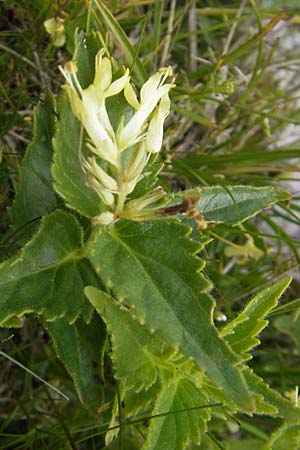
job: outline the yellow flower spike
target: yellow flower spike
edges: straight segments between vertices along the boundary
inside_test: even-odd
[[[127,206],[126,201],[128,196],[134,189],[143,176],[143,172],[152,153],[158,153],[162,147],[164,121],[169,113],[170,101],[168,94],[174,84],[166,83],[167,78],[173,74],[171,68],[164,68],[149,78],[140,89],[140,102],[130,81],[129,69],[125,69],[123,75],[114,80],[112,62],[106,50],[102,49],[97,54],[95,60],[95,73],[93,81],[87,88],[82,89],[77,76],[77,68],[75,62],[70,62],[60,69],[67,82],[65,88],[69,97],[73,113],[81,123],[90,138],[86,145],[94,156],[82,157],[82,167],[86,174],[89,186],[97,192],[104,204],[115,211],[105,211],[110,214],[96,216],[95,223],[109,224],[113,221],[112,217],[116,218],[121,217]],[[124,115],[119,117],[117,130],[113,129],[106,105],[106,98],[117,95],[123,91],[127,103],[134,109],[134,114],[126,124]],[[162,194],[155,191],[154,196],[141,199],[136,205],[140,210],[138,214],[138,219],[133,210],[128,213],[134,220],[140,220],[152,216],[154,212],[147,209],[147,205],[157,198],[162,198]],[[131,156],[125,167],[121,152],[133,146]],[[103,169],[103,165],[98,164],[96,156],[105,162],[108,172]]]
[[[101,153],[101,157],[117,166],[119,165],[119,152],[115,141],[113,129],[110,122],[105,105],[105,92],[99,89],[97,90],[94,84],[83,90],[80,85],[79,81],[76,74],[77,70],[76,66],[72,61],[66,64],[65,69],[60,68],[68,84],[66,87],[74,114],[82,123],[85,129],[92,141],[94,147]],[[99,64],[96,64],[96,73],[95,78],[98,84],[105,87],[110,77],[110,62],[108,58],[104,58],[109,64],[105,66],[105,72]]]

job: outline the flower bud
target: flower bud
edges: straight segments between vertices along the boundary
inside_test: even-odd
[[[168,94],[165,94],[162,98],[159,105],[154,112],[152,118],[150,122],[146,139],[146,148],[149,153],[158,153],[161,149],[163,138],[163,125],[165,119],[169,113],[170,107],[170,100]]]
[[[95,216],[92,220],[93,225],[99,225],[97,224],[106,225],[110,225],[115,219],[114,214],[108,211],[106,211],[97,216]]]
[[[89,157],[88,160],[83,163],[85,167],[103,186],[105,188],[111,191],[116,192],[118,189],[118,185],[115,179],[110,176],[101,168],[97,162],[95,157]]]
[[[143,170],[147,162],[147,154],[144,142],[143,142],[138,145],[137,145],[135,150],[125,170],[124,177],[126,180],[130,181],[139,177]]]

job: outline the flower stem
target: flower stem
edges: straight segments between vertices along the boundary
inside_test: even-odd
[[[120,182],[120,187],[116,209],[116,214],[119,214],[124,208],[124,206],[126,198],[126,191],[125,189],[126,185],[124,182]]]

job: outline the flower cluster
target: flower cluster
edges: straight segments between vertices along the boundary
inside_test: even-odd
[[[123,75],[113,81],[112,63],[105,50],[101,49],[96,56],[94,81],[87,88],[82,89],[77,76],[77,68],[74,62],[67,63],[64,68],[60,68],[67,82],[66,88],[73,112],[82,124],[89,138],[87,145],[91,152],[90,156],[82,159],[82,167],[86,174],[89,185],[96,191],[108,209],[97,218],[98,223],[109,223],[121,215],[124,209],[127,196],[132,193],[136,185],[144,175],[144,170],[152,153],[158,153],[161,149],[163,137],[163,125],[170,109],[169,91],[174,85],[165,81],[173,74],[170,67],[161,69],[147,80],[142,87],[138,98],[130,79],[129,69],[126,69]],[[125,123],[124,116],[119,118],[117,129],[113,128],[107,109],[106,99],[122,93],[133,112],[131,118]],[[151,198],[144,199],[141,204],[146,205],[156,200],[159,196],[156,190]]]

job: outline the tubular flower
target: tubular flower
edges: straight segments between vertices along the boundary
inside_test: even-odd
[[[163,96],[164,98],[168,97],[168,93],[173,84],[164,84],[166,78],[172,75],[172,69],[170,67],[159,70],[161,71],[150,77],[148,81],[142,86],[140,97],[141,97],[140,103],[136,103],[136,99],[133,99],[132,90],[127,86],[124,93],[129,104],[136,105],[137,109],[135,114],[123,128],[118,139],[118,145],[121,151],[133,145],[141,140],[144,136],[143,132],[147,120]]]
[[[86,88],[82,88],[77,75],[77,68],[75,62],[70,62],[60,69],[67,82],[65,88],[68,94],[73,113],[82,124],[89,138],[87,145],[93,155],[86,157],[82,157],[82,167],[87,177],[88,184],[96,191],[103,202],[109,210],[99,215],[93,222],[106,224],[122,216],[122,212],[125,208],[126,198],[135,188],[136,184],[143,178],[145,169],[151,155],[160,151],[163,139],[163,123],[169,113],[170,107],[169,91],[174,85],[166,82],[167,78],[172,75],[172,68],[164,68],[149,78],[141,88],[139,100],[130,79],[129,70],[125,69],[123,75],[113,81],[112,63],[109,57],[105,55],[105,50],[100,50],[96,56],[95,63],[95,74],[93,82]],[[131,117],[126,123],[123,115],[120,116],[115,131],[112,125],[106,103],[106,98],[118,95],[122,92],[133,113]]]

